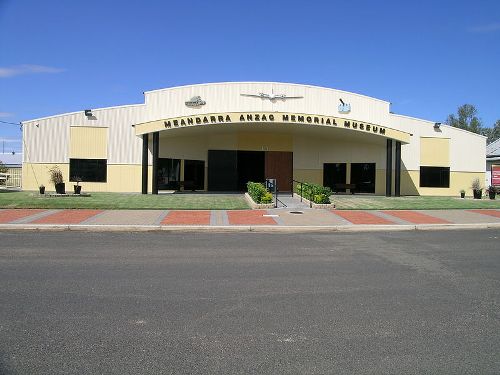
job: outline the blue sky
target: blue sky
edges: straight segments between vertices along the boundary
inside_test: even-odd
[[[441,122],[462,103],[476,104],[484,125],[491,126],[500,116],[500,1],[435,1],[313,1],[235,1],[168,1],[144,0],[114,1],[74,0],[68,1],[0,0],[0,120],[12,122],[85,109],[143,102],[143,91],[186,84],[223,81],[276,81],[312,84],[355,92],[391,101],[393,112]],[[9,149],[21,150],[19,127],[0,123],[0,140],[6,140]]]

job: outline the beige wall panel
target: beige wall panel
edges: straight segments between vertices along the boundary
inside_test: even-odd
[[[107,159],[107,150],[108,128],[100,127],[70,127],[70,147],[69,156],[70,158],[91,159]]]
[[[385,182],[386,174],[386,170],[377,169],[376,171],[375,180],[375,194],[378,195],[385,195],[386,191],[386,180]],[[393,194],[394,193],[394,189],[392,189]]]
[[[160,158],[171,158],[197,160],[206,160],[207,154],[206,138],[200,137],[160,137],[160,143],[159,152]]]
[[[335,163],[339,162],[356,163],[369,162],[376,163],[376,169],[385,169],[385,141],[378,144],[349,143],[343,140],[313,138],[305,137],[295,137],[293,150],[294,154],[294,167],[301,169],[323,169],[323,163]]]
[[[207,137],[207,150],[236,150],[238,145],[238,133],[233,133],[231,134],[218,134]]]
[[[445,138],[434,138],[420,137],[420,166],[431,166],[450,167],[450,140]]]
[[[312,169],[295,169],[294,167],[293,174],[293,179],[299,181],[304,182],[308,182],[312,183],[321,184],[323,183],[323,172],[322,170]]]
[[[293,138],[291,135],[281,134],[259,133],[240,133],[238,136],[238,150],[261,151],[292,151],[293,147]]]

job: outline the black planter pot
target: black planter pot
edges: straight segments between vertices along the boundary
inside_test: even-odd
[[[475,199],[481,199],[482,195],[482,190],[473,190],[474,198]]]
[[[59,194],[65,194],[65,183],[61,183],[59,184],[55,184],[56,193]]]
[[[496,192],[494,191],[489,191],[489,199],[490,199],[494,200],[496,195]]]
[[[45,186],[40,186],[39,188],[39,192],[42,196],[45,192]]]
[[[465,192],[461,192],[460,195],[461,193],[461,198],[465,198]]]
[[[82,187],[78,185],[74,185],[74,194],[79,194],[81,193],[81,189]]]

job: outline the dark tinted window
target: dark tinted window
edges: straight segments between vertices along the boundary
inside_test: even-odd
[[[449,188],[450,167],[423,167],[423,165],[420,169],[420,187],[434,187]]]
[[[107,159],[70,159],[70,181],[74,181],[75,177],[80,177],[83,182],[106,182],[107,178]]]

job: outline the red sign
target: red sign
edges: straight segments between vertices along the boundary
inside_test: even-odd
[[[500,186],[500,165],[492,165],[491,168],[491,185],[496,186]]]

